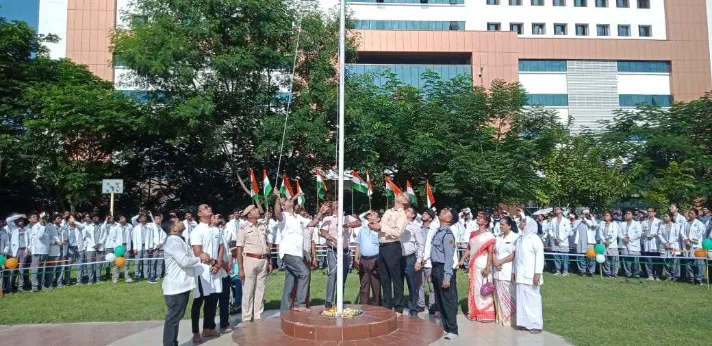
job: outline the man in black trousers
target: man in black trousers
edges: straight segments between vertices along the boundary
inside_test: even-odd
[[[409,203],[409,198],[405,194],[401,194],[395,197],[395,204],[393,208],[386,211],[381,219],[380,223],[368,224],[371,229],[379,232],[379,252],[377,260],[383,293],[383,301],[386,308],[393,309],[398,313],[402,314],[403,310],[403,293],[404,287],[402,270],[401,268],[402,248],[400,238],[408,223],[408,221],[405,210]]]
[[[430,256],[432,267],[432,272],[431,277],[437,304],[440,308],[442,319],[442,324],[446,334],[444,339],[453,340],[458,337],[457,314],[457,306],[458,302],[456,278],[456,271],[453,267],[455,262],[454,258],[457,244],[456,244],[454,235],[450,228],[453,222],[453,212],[448,209],[443,209],[439,214],[440,226],[432,240],[432,246]]]

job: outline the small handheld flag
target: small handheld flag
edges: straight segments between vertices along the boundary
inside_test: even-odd
[[[407,180],[406,190],[408,195],[409,195],[411,204],[412,205],[417,207],[418,205],[416,196],[414,191],[409,180]]]
[[[253,169],[250,169],[250,178],[251,182],[250,195],[255,201],[259,201],[259,189]]]
[[[317,193],[318,198],[319,200],[323,200],[327,191],[327,188],[321,175],[320,169],[319,171],[317,168],[316,173]]]
[[[435,199],[430,185],[428,181],[426,181],[426,195],[427,207],[430,208],[435,204]]]

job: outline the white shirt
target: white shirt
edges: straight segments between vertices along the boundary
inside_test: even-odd
[[[279,245],[281,238],[280,223],[274,219],[270,218],[267,223],[268,228],[269,236],[268,238],[271,243],[275,245]]]
[[[681,235],[679,227],[673,223],[669,225],[663,223],[660,225],[658,237],[660,241],[660,246],[659,248],[661,253],[665,253],[669,251],[672,254],[676,255],[680,254],[681,247],[680,242]],[[666,251],[665,245],[666,243],[670,245],[670,249]]]
[[[540,238],[534,233],[521,236],[517,242],[516,246],[513,270],[514,270],[516,275],[515,279],[517,284],[522,284],[533,285],[533,280],[534,274],[540,274],[539,285],[543,285],[544,279],[543,271],[545,262],[544,257],[544,248]]]
[[[194,221],[183,220],[183,222],[185,229],[183,235],[186,241],[190,244],[190,240],[192,231],[197,225],[198,224]]]
[[[28,249],[32,255],[47,255],[49,251],[49,235],[46,231],[46,226],[38,222],[32,226],[29,232]]]
[[[106,237],[106,234],[101,224],[97,224],[92,223],[88,224],[84,230],[86,237],[86,251],[88,252],[103,251]],[[95,245],[100,245],[96,250],[94,247]]]
[[[279,258],[282,259],[285,254],[302,258],[303,254],[304,239],[303,238],[304,233],[303,230],[305,225],[302,217],[298,215],[285,212],[282,212],[282,221],[279,223],[281,227],[280,226],[281,237],[279,243]]]
[[[199,258],[194,255],[190,246],[179,236],[172,235],[167,237],[164,249],[165,275],[162,285],[163,295],[173,295],[183,293],[191,290],[195,288],[194,267],[200,263]]]
[[[569,252],[569,237],[572,231],[572,226],[569,220],[563,217],[559,221],[557,217],[553,218],[549,226],[549,236],[552,237],[552,249],[556,250]],[[561,241],[558,245],[553,241],[557,239]]]
[[[658,235],[660,232],[660,227],[664,225],[663,221],[657,218],[652,219],[654,220],[646,219],[641,222],[643,233],[643,247],[644,251],[649,252],[657,252],[659,247],[659,239]],[[648,236],[652,237],[650,240]]]
[[[628,251],[633,252],[637,252],[641,251],[640,239],[642,235],[642,228],[639,222],[632,220],[629,224],[625,221],[619,225],[619,237],[623,245]],[[630,241],[626,244],[624,240],[627,235]]]
[[[222,243],[222,238],[218,229],[201,222],[193,230],[191,236],[191,246],[202,245],[202,251],[208,254],[213,259],[218,259],[219,247]],[[202,288],[203,296],[222,292],[222,279],[226,273],[221,269],[218,273],[214,275],[210,273],[210,264],[201,264],[194,266],[196,286],[193,292],[196,298],[201,296],[198,286],[198,280]]]
[[[138,251],[153,249],[156,243],[154,235],[153,228],[148,225],[150,224],[141,225],[143,224],[139,224],[134,227],[132,232],[133,238],[133,250]]]
[[[610,242],[607,248],[614,249],[618,249],[618,234],[619,232],[618,225],[615,221],[611,221],[607,226],[605,222],[599,223],[598,230],[602,242]]]
[[[516,243],[520,236],[520,235],[511,231],[506,237],[503,233],[496,237],[495,250],[495,255],[497,260],[502,260],[516,251]],[[497,280],[507,281],[511,281],[513,261],[512,262],[504,263],[501,270],[494,270],[493,274],[493,278]]]

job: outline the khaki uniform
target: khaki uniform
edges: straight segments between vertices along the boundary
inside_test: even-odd
[[[243,282],[242,311],[242,321],[246,321],[259,320],[264,309],[264,292],[266,279],[268,275],[269,252],[268,241],[268,233],[267,224],[260,222],[253,224],[248,221],[240,222],[240,227],[237,234],[236,246],[243,248],[243,252],[245,256],[243,262],[243,267],[245,278]]]

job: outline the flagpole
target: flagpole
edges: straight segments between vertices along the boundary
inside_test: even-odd
[[[337,248],[337,313],[343,313],[343,269],[344,265],[343,256],[343,226],[344,220],[343,216],[344,206],[344,186],[343,182],[344,172],[344,159],[345,101],[345,0],[340,0],[340,14],[339,55],[339,118],[338,147],[338,209],[337,225],[338,229]]]

